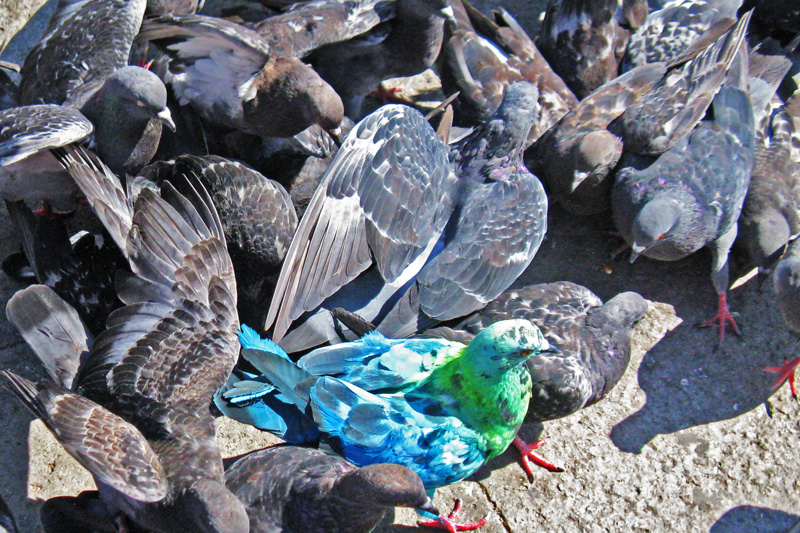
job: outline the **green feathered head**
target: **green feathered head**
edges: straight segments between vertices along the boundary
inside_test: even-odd
[[[484,370],[494,368],[498,370],[507,370],[518,366],[530,357],[542,352],[553,352],[558,351],[549,344],[537,326],[528,320],[518,319],[497,322],[487,327],[470,342],[468,350],[472,353],[473,360],[481,365]]]

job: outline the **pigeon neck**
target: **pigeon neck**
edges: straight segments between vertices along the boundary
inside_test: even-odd
[[[397,12],[391,31],[382,44],[391,56],[390,62],[398,66],[398,70],[394,74],[398,76],[409,76],[417,74],[430,67],[438,56],[443,40],[445,19],[442,15],[430,12],[429,8],[420,9],[416,2],[402,0],[397,2]]]

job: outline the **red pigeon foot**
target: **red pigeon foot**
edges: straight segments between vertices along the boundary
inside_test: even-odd
[[[797,398],[797,394],[795,384],[795,371],[798,365],[800,365],[800,357],[799,357],[791,361],[786,361],[782,366],[776,367],[765,367],[764,370],[770,372],[777,373],[780,375],[773,385],[773,389],[777,390],[784,382],[789,381],[792,394],[795,399]]]
[[[417,526],[440,529],[444,529],[450,533],[455,533],[459,531],[470,531],[475,530],[485,525],[487,518],[485,517],[473,523],[464,524],[458,523],[453,521],[456,517],[462,508],[462,503],[460,499],[456,499],[454,509],[446,516],[441,516],[433,520],[419,521]]]
[[[532,467],[529,461],[532,461],[539,466],[546,469],[551,472],[563,472],[563,469],[548,462],[534,454],[533,450],[538,449],[547,442],[543,438],[532,443],[527,443],[517,435],[512,443],[517,449],[520,452],[523,466],[529,478],[533,477]]]
[[[740,336],[740,331],[728,309],[726,299],[726,295],[724,292],[719,294],[719,302],[717,314],[706,322],[702,323],[700,327],[707,327],[717,323],[719,324],[719,342],[722,343],[724,339],[725,329],[726,322],[730,324],[736,334]]]
[[[397,87],[387,88],[381,83],[373,92],[369,93],[379,99],[383,105],[390,103],[408,105],[413,107],[414,103],[410,100],[396,95],[404,90],[402,87]]]

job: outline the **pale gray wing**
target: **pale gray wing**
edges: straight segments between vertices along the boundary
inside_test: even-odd
[[[270,48],[266,41],[252,30],[226,20],[202,15],[165,15],[144,21],[137,39],[154,43],[170,55],[168,80],[181,105],[192,104],[206,115],[221,115],[227,123],[241,121],[244,111],[242,102],[253,97],[249,94],[257,82],[257,75],[263,68],[270,56]]]
[[[441,321],[462,316],[480,308],[497,297],[512,284],[531,262],[544,237],[547,224],[547,197],[539,180],[530,173],[516,171],[506,180],[482,184],[465,201],[458,218],[454,235],[444,248],[421,272],[418,278],[420,310],[431,317]]]
[[[81,356],[88,352],[90,335],[75,310],[61,298],[49,287],[42,285],[33,285],[15,293],[6,306],[6,314],[9,321],[14,325],[37,356],[52,379],[66,388],[71,389],[81,361]]]
[[[59,161],[70,174],[86,198],[88,202],[123,254],[127,259],[127,239],[132,223],[133,207],[128,195],[117,176],[95,155],[78,146],[67,146],[60,150],[54,150],[54,154]]]
[[[5,379],[3,385],[25,404],[53,433],[56,438],[73,457],[99,480],[129,497],[142,502],[154,502],[163,499],[168,493],[167,479],[160,461],[138,429],[126,421],[97,404],[54,383],[35,384],[10,372],[0,370],[0,375]]]
[[[64,146],[85,139],[94,129],[92,123],[76,109],[57,105],[34,105],[11,108],[0,112],[0,167],[18,162],[42,150]]]
[[[392,282],[413,276],[419,269],[443,230],[451,209],[453,181],[445,147],[420,113],[406,106],[383,106],[360,122],[349,134],[328,170],[310,203],[296,233],[286,257],[264,328],[274,325],[273,340],[279,341],[295,319],[320,305],[323,301],[374,263],[385,281]]]

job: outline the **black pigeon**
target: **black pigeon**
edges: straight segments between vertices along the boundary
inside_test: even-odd
[[[719,311],[705,326],[718,321],[720,342],[724,337],[725,324],[729,322],[738,334],[738,328],[728,310],[726,296],[728,281],[728,254],[737,232],[737,223],[749,182],[753,164],[754,136],[753,113],[746,90],[748,83],[747,76],[746,49],[737,54],[739,67],[729,73],[727,83],[721,87],[713,103],[713,119],[701,122],[693,132],[647,167],[640,169],[628,166],[619,171],[612,192],[613,216],[617,227],[632,249],[631,262],[640,254],[654,259],[670,261],[680,259],[708,245],[713,255],[711,278],[719,300]]]
[[[217,156],[191,156],[187,155],[168,162],[158,162],[145,168],[142,175],[156,182],[170,181],[179,184],[187,175],[196,176],[208,191],[222,222],[228,250],[235,269],[240,317],[246,323],[257,324],[264,321],[264,313],[271,297],[271,288],[275,280],[270,283],[268,278],[277,275],[298,223],[298,218],[289,195],[282,186],[240,163]]]
[[[359,468],[341,457],[327,454],[317,449],[280,445],[254,452],[240,459],[226,471],[226,486],[245,504],[250,520],[250,531],[268,533],[365,533],[371,531],[389,510],[396,506],[410,507],[438,515],[418,475],[402,465],[382,463]]]
[[[46,364],[53,381],[36,384],[4,371],[5,385],[39,416],[74,457],[92,473],[114,518],[154,531],[249,531],[245,508],[224,486],[223,464],[215,442],[213,418],[208,408],[213,393],[224,384],[238,357],[235,280],[220,221],[207,194],[200,184],[181,188],[192,193],[180,194],[169,184],[164,185],[159,196],[151,187],[141,187],[136,194],[126,195],[115,181],[106,179],[111,172],[91,155],[73,147],[61,159],[71,172],[95,183],[82,189],[116,241],[122,243],[135,275],[120,283],[119,293],[126,306],[110,315],[107,329],[97,337],[86,355],[84,347],[89,344],[85,333],[64,316],[61,306],[51,303],[59,298],[43,286],[33,286],[17,294],[9,303],[9,317],[30,315],[30,310],[42,306],[41,314],[51,316],[46,329],[19,323],[24,338],[38,338],[29,344]],[[55,343],[58,349],[45,349]]]
[[[627,368],[631,353],[631,336],[634,326],[647,313],[648,303],[639,294],[632,292],[621,293],[605,303],[587,288],[570,282],[556,282],[528,286],[508,290],[481,310],[465,318],[444,336],[458,335],[459,342],[467,341],[489,325],[502,320],[522,318],[535,323],[550,343],[558,348],[558,353],[543,353],[532,357],[525,362],[532,377],[532,394],[525,422],[543,422],[567,416],[604,398],[617,383]],[[532,475],[527,459],[529,450],[521,450],[526,471]],[[531,449],[541,446],[543,441],[526,445]],[[553,469],[552,465],[542,462],[542,466]],[[514,442],[518,448],[523,444]],[[442,334],[433,330],[433,335]]]
[[[448,32],[438,63],[438,69],[445,92],[449,94],[460,92],[454,104],[458,121],[472,126],[490,119],[501,103],[506,87],[516,81],[525,80],[537,86],[539,93],[538,101],[540,110],[528,136],[528,143],[533,142],[579,101],[549,65],[525,31],[505,9],[493,12],[493,20],[487,17],[464,0],[453,0],[449,3],[453,8],[457,23],[456,28]]]
[[[362,106],[365,96],[375,89],[381,81],[391,78],[418,74],[431,67],[439,54],[443,40],[445,19],[452,18],[452,11],[446,0],[397,0],[394,18],[387,22],[388,27],[379,29],[383,32],[377,39],[369,33],[363,37],[327,45],[316,49],[305,57],[323,79],[327,81],[341,97],[344,104],[345,114],[356,121],[362,117]]]
[[[570,0],[556,1],[550,0],[545,14],[541,33],[538,43],[544,57],[580,100],[597,88],[617,76],[619,62],[626,48],[630,34],[644,23],[649,10],[646,0]]]
[[[343,116],[342,102],[334,90],[310,67],[295,57],[275,55],[266,40],[253,30],[226,20],[200,15],[164,15],[144,21],[137,39],[155,44],[168,55],[168,71],[164,76],[182,105],[190,105],[206,120],[212,124],[261,136],[290,137],[316,123],[328,131],[337,128]]]
[[[521,163],[521,149],[535,115],[538,90],[526,81],[510,85],[503,104],[492,119],[454,147],[451,163],[447,158],[447,149],[420,114],[405,106],[385,106],[358,123],[346,139],[307,210],[289,249],[264,329],[274,326],[273,336],[289,353],[341,339],[329,310],[340,306],[369,320],[387,337],[404,337],[440,321],[457,318],[484,306],[508,287],[529,264],[543,238],[546,227],[547,200],[540,183]],[[296,319],[300,323],[287,337],[286,333]]]

